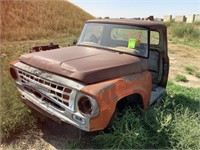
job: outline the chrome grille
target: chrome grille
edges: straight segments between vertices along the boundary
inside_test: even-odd
[[[22,84],[23,84],[25,90],[30,93],[35,95],[35,96],[43,101],[50,103],[50,104],[59,109],[63,110],[63,108],[57,103],[61,103],[65,105],[63,106],[69,106],[70,99],[72,95],[73,91],[74,90],[66,86],[50,81],[42,78],[30,73],[24,71],[20,69],[17,69],[18,75]],[[42,93],[40,92],[41,90],[45,92],[45,96],[43,92]]]

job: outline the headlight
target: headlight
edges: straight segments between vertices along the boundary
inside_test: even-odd
[[[79,112],[80,110],[83,114],[90,115],[91,115],[92,109],[92,105],[89,98],[85,96],[84,96],[80,98],[78,102],[78,106]]]
[[[18,76],[14,68],[12,67],[10,67],[10,73],[13,79],[16,80],[18,79]]]
[[[88,96],[81,94],[78,99],[77,103],[77,107],[80,113],[86,116],[94,117],[98,115],[99,110],[98,105],[95,99],[92,98]]]

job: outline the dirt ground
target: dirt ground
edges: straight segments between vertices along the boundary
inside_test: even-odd
[[[13,136],[0,146],[0,150],[46,150],[67,149],[77,149],[84,148],[91,149],[91,141],[93,136],[98,133],[96,132],[91,133],[79,130],[79,129],[67,124],[59,124],[49,119],[45,119],[47,120],[40,122],[31,129],[25,130],[23,133]],[[81,146],[84,145],[84,147]]]
[[[191,67],[195,68],[195,72],[200,72],[200,49],[191,47],[185,45],[177,44],[169,44],[168,48],[169,50],[170,65],[169,80],[171,80],[177,84],[184,86],[193,87],[200,87],[200,78],[198,78],[194,75],[196,74],[189,74],[185,69],[185,67]],[[188,80],[187,82],[177,82],[175,79],[175,78],[177,74],[180,74],[185,76]]]
[[[39,123],[35,128],[28,130],[18,135],[12,136],[12,138],[5,143],[0,146],[0,150],[8,149],[31,150],[36,150],[40,149],[49,150],[62,149],[83,148],[79,144],[83,145],[84,142],[84,148],[91,148],[91,138],[97,133],[89,133],[83,132],[76,128],[70,125],[59,125],[53,122],[48,120],[43,123]],[[184,86],[195,87],[200,87],[200,78],[196,78],[194,74],[189,74],[183,67],[196,67],[196,72],[200,72],[200,49],[194,48],[187,46],[179,44],[169,44],[170,69],[169,79],[176,83]],[[188,82],[178,82],[174,79],[178,73],[187,77]]]

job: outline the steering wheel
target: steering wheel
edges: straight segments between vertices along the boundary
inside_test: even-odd
[[[98,43],[99,39],[95,36],[97,35],[92,34],[89,38],[89,41],[94,43]]]

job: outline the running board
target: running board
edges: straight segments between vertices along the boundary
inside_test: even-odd
[[[152,105],[154,102],[159,101],[160,101],[165,94],[166,93],[166,89],[162,87],[157,87],[153,89],[151,93],[150,105]]]

